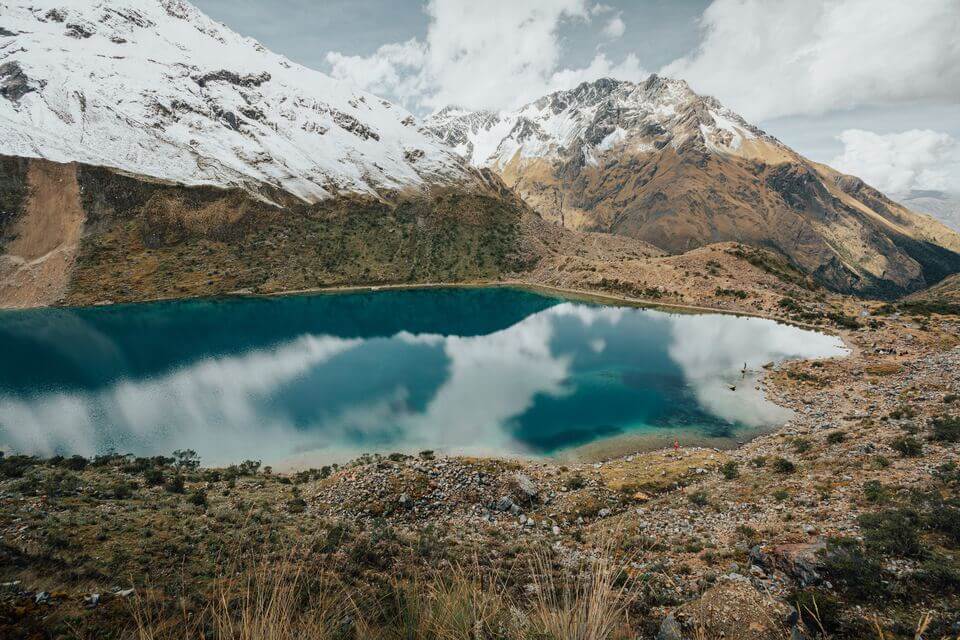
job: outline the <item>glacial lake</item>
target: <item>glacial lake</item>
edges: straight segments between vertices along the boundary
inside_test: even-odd
[[[274,465],[338,462],[364,452],[415,452],[428,449],[450,453],[536,456],[567,453],[584,445],[657,436],[668,441],[727,443],[786,421],[791,413],[765,399],[756,381],[764,363],[845,355],[840,339],[763,319],[716,314],[691,314],[577,302],[512,288],[455,288],[166,302],[74,309],[0,311],[0,449],[41,455],[116,452],[168,456],[175,449],[195,449],[207,465],[255,459]]]

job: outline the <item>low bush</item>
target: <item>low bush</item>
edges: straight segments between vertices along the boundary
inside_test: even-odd
[[[932,419],[931,424],[933,431],[932,439],[936,441],[953,443],[960,442],[960,416],[951,416],[943,415]]]
[[[187,502],[198,507],[206,507],[208,503],[206,490],[197,487],[187,498]]]
[[[831,538],[821,553],[823,571],[835,587],[850,598],[862,602],[876,599],[882,596],[884,592],[882,565],[877,557],[869,552],[858,541],[847,538]]]
[[[61,463],[61,466],[72,471],[82,471],[88,466],[89,462],[85,457],[78,455],[74,455],[69,458],[64,459]]]
[[[881,512],[861,515],[858,520],[867,548],[875,551],[880,554],[898,557],[921,557],[925,555],[925,549],[920,539],[920,517],[916,512],[908,509],[889,509]]]
[[[732,480],[739,477],[739,465],[736,461],[730,460],[721,465],[720,472],[726,480]]]
[[[8,478],[19,478],[23,477],[27,470],[39,464],[39,460],[32,456],[17,455],[11,456],[6,456],[0,455],[0,476]]]
[[[904,457],[920,457],[923,452],[923,444],[913,436],[902,436],[895,439],[890,443],[890,447],[899,453]]]
[[[110,492],[113,498],[119,500],[124,500],[132,497],[133,491],[129,483],[125,481],[117,481],[111,488]]]
[[[144,480],[148,486],[160,486],[165,484],[165,476],[161,469],[154,468],[150,468],[144,471]]]
[[[170,492],[173,493],[181,494],[185,492],[185,481],[183,475],[177,474],[165,483],[165,489]]]
[[[693,504],[697,506],[706,506],[709,502],[709,498],[708,494],[704,491],[696,491],[688,494],[688,500]]]
[[[793,473],[796,469],[795,463],[783,457],[776,457],[772,463],[772,467],[775,472],[783,474]]]
[[[846,438],[846,434],[842,431],[832,431],[827,435],[826,440],[827,444],[833,445],[838,444],[844,442]]]
[[[878,504],[887,502],[890,497],[889,490],[881,483],[875,480],[871,480],[864,483],[863,490],[865,499],[869,502]]]
[[[913,576],[919,587],[943,591],[960,592],[960,568],[948,558],[941,556],[936,556],[922,562]]]

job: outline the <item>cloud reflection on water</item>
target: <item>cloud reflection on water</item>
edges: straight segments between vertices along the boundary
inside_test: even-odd
[[[571,403],[591,403],[591,396],[578,397],[591,383],[623,400],[627,407],[608,417],[605,406],[586,407],[586,415],[602,423],[628,412],[632,390],[604,374],[609,371],[634,372],[650,377],[675,375],[686,384],[703,414],[748,427],[776,424],[789,413],[764,399],[751,380],[741,381],[733,393],[727,385],[739,382],[741,367],[756,369],[767,362],[788,358],[833,356],[843,352],[838,339],[761,319],[713,315],[674,315],[656,311],[563,303],[533,314],[504,329],[479,336],[397,333],[391,337],[346,339],[328,335],[308,335],[236,356],[207,358],[163,374],[141,379],[124,379],[98,389],[86,391],[45,391],[0,397],[0,446],[36,453],[76,452],[88,455],[110,448],[141,454],[165,454],[177,448],[194,448],[208,463],[225,463],[251,457],[275,463],[312,451],[312,460],[339,459],[367,450],[414,451],[427,448],[468,453],[519,454],[537,452],[544,445],[529,436],[531,409],[553,403],[562,415]],[[593,423],[585,420],[568,428],[589,428]],[[635,421],[616,428],[643,427]]]

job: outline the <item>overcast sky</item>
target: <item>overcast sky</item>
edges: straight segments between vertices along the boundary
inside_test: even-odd
[[[695,90],[715,97],[808,157],[858,175],[890,193],[914,188],[960,190],[960,0],[557,0],[193,0],[207,14],[296,61],[328,73],[400,103],[421,116],[452,102],[468,108],[509,109],[552,91],[604,76],[637,81],[654,72],[686,79]]]

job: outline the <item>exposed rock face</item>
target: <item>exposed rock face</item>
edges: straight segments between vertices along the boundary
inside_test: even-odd
[[[836,290],[889,297],[922,288],[960,269],[960,236],[930,218],[913,213],[858,180],[809,161],[750,124],[712,98],[697,96],[684,82],[653,76],[641,84],[604,79],[548,95],[512,113],[469,112],[445,108],[426,121],[426,129],[476,165],[492,168],[546,219],[571,228],[608,232],[635,237],[674,253],[721,241],[736,241],[774,249],[789,257],[793,263]]]
[[[18,62],[14,61],[0,65],[0,96],[12,102],[18,102],[27,94],[37,89],[29,84],[31,83]]]

